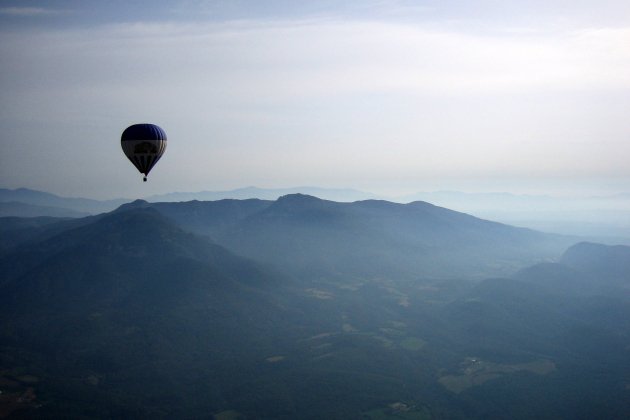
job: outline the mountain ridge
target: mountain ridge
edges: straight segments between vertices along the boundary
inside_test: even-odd
[[[276,188],[269,189],[254,187],[248,187],[231,190],[221,191],[180,192],[152,195],[144,199],[154,202],[173,202],[197,200],[246,199],[254,198],[266,200],[275,200],[284,195],[295,193],[306,193],[320,198],[342,202],[351,202],[370,199],[384,199],[394,202],[406,203],[416,200],[428,201],[436,205],[471,214],[484,219],[493,220],[512,225],[527,227],[536,230],[561,234],[582,236],[591,241],[609,244],[623,243],[630,244],[630,221],[627,214],[630,209],[629,195],[624,193],[605,196],[577,197],[561,197],[546,195],[515,194],[506,192],[484,193],[449,191],[421,192],[404,196],[387,197],[357,190],[313,187]],[[22,188],[15,190],[0,189],[0,202],[14,201],[32,205],[41,205],[57,208],[47,211],[40,209],[38,214],[44,216],[54,216],[59,214],[59,208],[93,214],[110,211],[131,199],[119,199],[102,201],[78,198],[65,198],[42,192]],[[21,216],[18,212],[11,210],[6,216]],[[16,194],[22,194],[20,198],[16,198]],[[29,197],[37,194],[38,198]]]
[[[451,258],[453,275],[464,270],[467,262],[457,256],[454,249],[481,257],[485,251],[506,261],[505,271],[498,270],[495,274],[511,272],[516,265],[540,258],[558,256],[567,246],[576,242],[573,238],[543,233],[480,219],[473,216],[421,202],[403,204],[377,200],[368,200],[344,203],[321,199],[303,194],[290,194],[273,201],[253,200],[223,200],[207,202],[154,203],[149,205],[171,218],[188,230],[207,235],[234,252],[259,260],[269,261],[280,266],[292,266],[298,271],[300,266],[307,272],[318,265],[361,273],[371,270],[379,264],[397,272],[436,274],[432,268]],[[358,260],[365,255],[371,255],[373,259],[367,259],[371,269],[361,269]],[[480,277],[490,272],[480,265]],[[348,264],[351,259],[357,263]]]

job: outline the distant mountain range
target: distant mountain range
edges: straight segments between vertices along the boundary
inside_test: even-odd
[[[337,272],[340,276],[355,275],[455,276],[464,273],[469,277],[506,274],[535,261],[557,256],[569,245],[575,242],[574,238],[546,234],[487,221],[422,202],[403,204],[374,200],[340,203],[300,194],[290,194],[275,201],[253,200],[225,200],[205,202],[155,203],[138,202],[133,204],[154,208],[190,231],[208,235],[214,240],[239,254],[263,261],[268,261],[302,275],[319,276],[321,272]]]
[[[62,217],[82,217],[88,214],[95,214],[112,211],[123,204],[134,200],[128,199],[98,200],[73,197],[62,197],[50,193],[22,188],[12,190],[0,188],[0,217],[16,216],[21,217],[37,217],[41,216]],[[324,199],[339,201],[353,201],[377,198],[374,194],[351,189],[333,189],[313,187],[302,187],[275,189],[266,189],[254,187],[247,187],[238,189],[222,191],[176,192],[146,197],[146,201],[155,202],[208,201],[227,199],[246,199],[255,198],[269,200],[275,200],[284,195],[299,193],[315,196]]]
[[[153,203],[141,201],[125,204],[113,212],[76,219],[32,218],[0,218],[0,414],[17,418],[235,418],[373,419],[394,418],[596,418],[623,419],[630,410],[628,392],[630,373],[630,247],[579,243],[557,253],[565,238],[502,225],[421,202],[406,205],[374,200],[343,204],[294,193],[276,200],[222,200],[209,202]],[[520,261],[522,269],[512,276],[480,278],[480,272],[503,272]]]
[[[136,208],[153,208],[190,232],[209,236],[213,240],[236,253],[256,260],[269,262],[295,274],[312,277],[333,272],[340,276],[436,276],[440,277],[462,275],[480,278],[491,275],[506,275],[525,265],[545,259],[557,257],[569,245],[576,242],[576,238],[547,234],[487,221],[422,202],[403,204],[375,200],[341,203],[300,194],[291,194],[274,201],[256,199],[152,203],[140,200],[122,205],[120,211]],[[53,235],[64,229],[85,224],[90,218],[38,227],[22,223],[17,226],[8,222],[7,236],[0,245],[8,247],[11,241],[17,245],[31,239],[36,230],[42,235]]]
[[[202,201],[211,201],[225,199],[250,199],[254,198],[268,200],[275,200],[282,196],[293,194],[302,194],[309,195],[328,200],[344,202],[349,202],[361,200],[380,198],[376,195],[371,193],[352,189],[341,189],[310,187],[306,186],[302,187],[267,189],[250,186],[249,187],[223,191],[178,192],[150,196],[145,199],[151,202],[172,202],[197,200]]]
[[[8,189],[0,189],[0,203],[13,203],[14,207],[17,203],[28,204],[33,215],[23,215],[19,213],[20,208],[14,208],[12,215],[5,206],[3,216],[20,216],[24,217],[43,216],[50,216],[57,217],[60,212],[75,215],[61,217],[79,217],[86,214],[96,214],[111,211],[123,204],[132,200],[122,199],[106,200],[102,201],[84,198],[62,197],[49,193],[22,188],[12,190]]]
[[[44,216],[64,218],[62,217],[73,218],[84,217],[89,215],[89,213],[58,207],[43,206],[9,201],[11,202],[0,202],[0,217],[10,217],[14,216],[25,217],[40,217]]]
[[[630,244],[630,196],[626,194],[580,198],[567,198],[536,195],[519,195],[507,193],[466,193],[454,191],[437,191],[385,199],[395,202],[406,203],[417,201],[426,201],[435,205],[470,214],[486,219],[547,232],[582,236],[588,240],[612,244],[619,243]],[[9,190],[0,188],[0,216],[36,217],[41,216],[64,217],[80,217],[86,214],[96,214],[113,210],[131,199],[119,199],[102,201],[80,198],[66,198],[47,193],[25,189]],[[226,191],[177,192],[151,196],[146,200],[152,202],[211,201],[226,199],[250,199],[275,200],[281,196],[299,193],[337,202],[350,202],[384,198],[371,193],[350,189],[332,189],[313,187],[302,187],[278,189],[266,189],[254,187],[249,187]]]

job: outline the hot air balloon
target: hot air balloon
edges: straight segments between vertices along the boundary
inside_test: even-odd
[[[142,180],[146,182],[148,174],[163,154],[166,148],[167,138],[165,132],[159,126],[152,124],[145,123],[143,124],[135,124],[130,126],[123,131],[121,138],[121,145],[124,152],[127,157],[144,176]]]

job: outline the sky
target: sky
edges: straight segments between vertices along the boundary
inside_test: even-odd
[[[103,199],[119,197],[135,198],[175,191],[224,190],[248,186],[275,188],[306,185],[335,188],[352,188],[391,195],[444,189],[546,194],[592,194],[630,192],[630,3],[626,0],[441,1],[367,0],[363,1],[215,0],[147,1],[0,1],[0,188],[33,188],[62,195]],[[156,123],[168,133],[168,149],[145,183],[120,149],[120,135],[128,125],[144,122]]]

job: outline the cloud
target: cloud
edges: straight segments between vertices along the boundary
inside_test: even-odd
[[[2,15],[22,17],[30,17],[37,16],[52,15],[60,13],[58,10],[36,7],[4,7],[0,9],[0,14]]]
[[[29,109],[48,108],[39,114],[51,113],[57,118],[70,109],[110,104],[123,97],[129,108],[162,106],[167,102],[180,104],[179,109],[189,117],[202,118],[207,108],[216,109],[232,118],[256,118],[254,114],[272,114],[267,108],[247,113],[254,106],[298,104],[334,101],[366,95],[400,95],[450,97],[482,95],[517,95],[539,93],[625,90],[630,88],[630,48],[626,42],[630,37],[630,29],[590,29],[561,33],[495,37],[417,27],[411,25],[370,22],[299,21],[295,22],[240,22],[224,24],[138,24],[105,26],[89,29],[48,32],[3,37],[0,48],[4,61],[0,66],[4,88],[13,93],[16,103],[27,100]],[[67,107],[48,107],[45,96],[69,102]],[[25,110],[14,107],[19,114]]]
[[[292,183],[333,185],[334,179],[351,186],[356,180],[410,179],[451,176],[543,176],[556,173],[630,176],[628,164],[630,123],[625,113],[630,87],[630,27],[572,28],[560,31],[538,28],[507,34],[478,33],[446,27],[363,20],[309,19],[277,21],[238,21],[219,23],[146,23],[102,25],[88,28],[4,32],[0,38],[0,79],[4,91],[0,106],[0,124],[16,136],[6,136],[4,143],[20,138],[19,150],[7,147],[3,162],[6,174],[20,173],[19,160],[29,158],[31,168],[51,172],[60,169],[50,156],[67,157],[75,163],[63,171],[94,172],[92,160],[84,159],[85,141],[91,141],[90,150],[118,172],[112,176],[124,183],[127,162],[120,158],[116,142],[100,142],[95,139],[116,139],[127,124],[143,121],[161,123],[174,141],[160,167],[190,189],[208,189],[208,183],[221,178],[223,185]]]
[[[442,31],[408,25],[371,22],[304,22],[295,23],[247,23],[182,25],[174,24],[149,24],[115,25],[87,30],[64,31],[40,34],[19,42],[23,59],[36,61],[44,59],[55,68],[67,63],[68,75],[55,74],[56,80],[62,83],[110,84],[115,83],[176,85],[203,82],[203,88],[228,89],[231,94],[318,95],[330,93],[377,92],[397,90],[447,92],[511,91],[530,88],[579,89],[587,86],[630,88],[630,73],[624,70],[630,67],[630,28],[612,29],[588,29],[566,33],[495,37]]]

